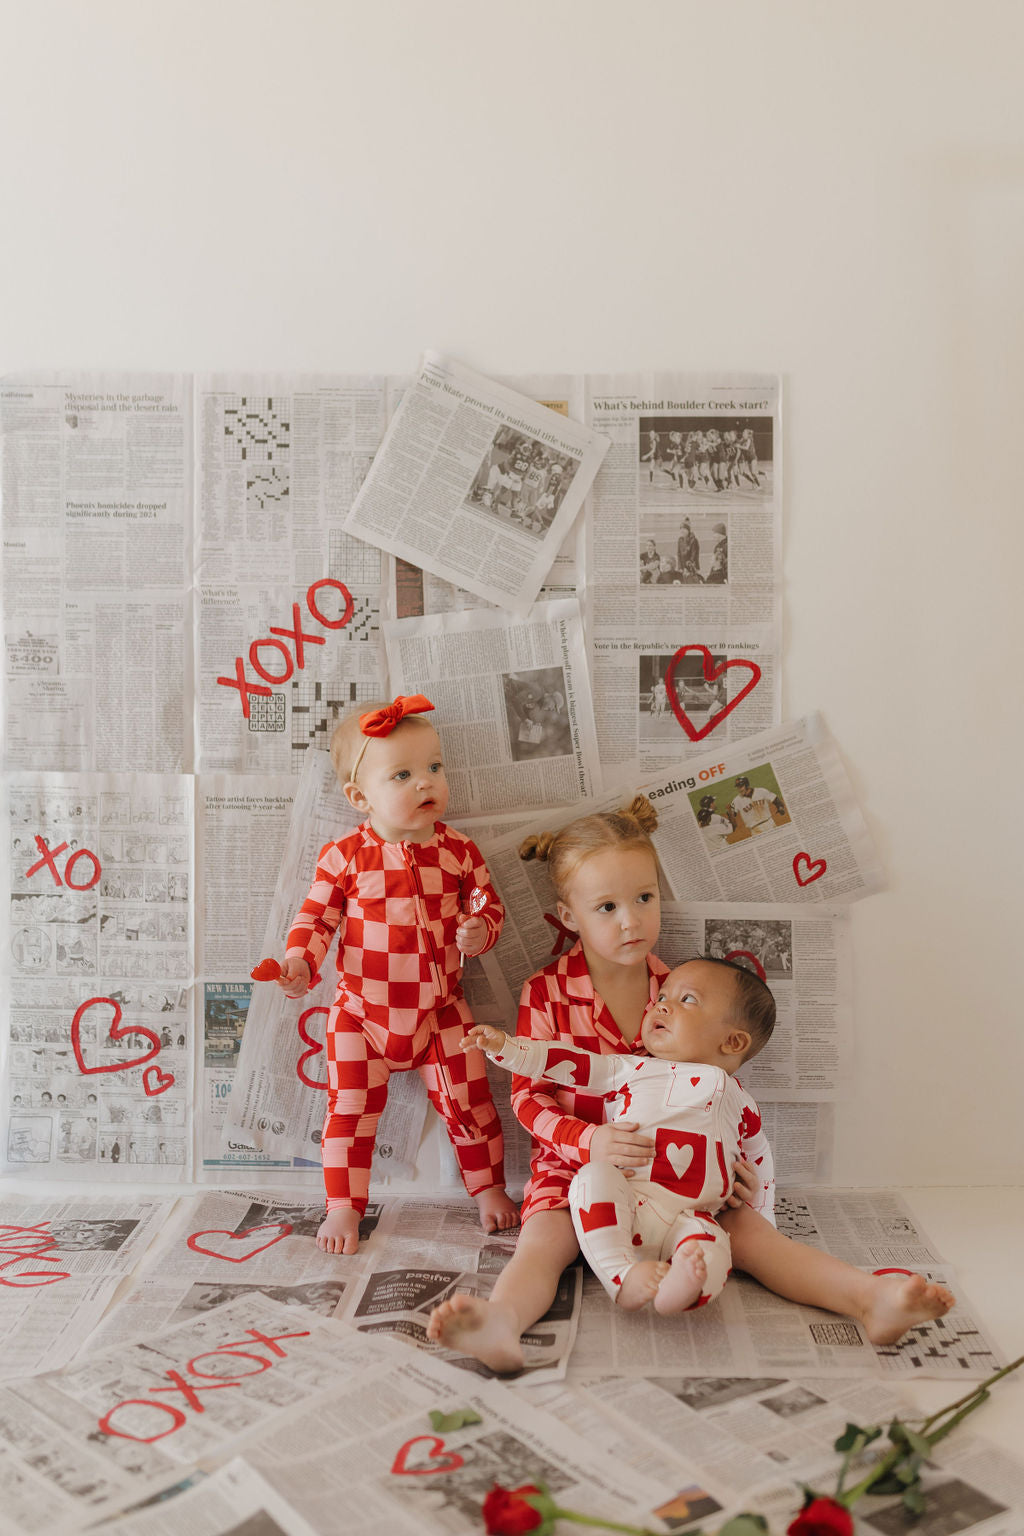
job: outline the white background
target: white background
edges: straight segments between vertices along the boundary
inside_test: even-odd
[[[837,1182],[857,1185],[1013,1183],[1024,1169],[1019,1129],[1022,911],[1018,888],[1024,806],[1018,582],[1024,545],[1024,341],[1020,289],[1024,260],[1024,10],[1016,0],[877,0],[712,4],[678,0],[88,0],[0,0],[0,368],[412,370],[423,347],[443,348],[485,372],[646,368],[778,370],[786,375],[786,713],[825,710],[883,853],[891,888],[855,910],[858,1070],[854,1100],[840,1109]]]

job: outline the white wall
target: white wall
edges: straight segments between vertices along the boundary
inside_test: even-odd
[[[0,0],[0,367],[410,369],[425,345],[449,350],[485,371],[667,368],[780,370],[786,375],[786,713],[824,708],[884,853],[891,887],[855,910],[858,1070],[855,1098],[839,1112],[838,1183],[1014,1183],[1024,1168],[1013,1112],[1020,1073],[1022,747],[1018,575],[1024,550],[1024,338],[1020,286],[1024,255],[1023,9],[1016,0],[789,0],[721,5],[682,0],[159,0]]]

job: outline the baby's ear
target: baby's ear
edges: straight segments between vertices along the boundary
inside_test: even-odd
[[[578,924],[572,914],[570,909],[562,901],[558,901],[556,905],[559,919],[564,927],[574,932],[578,931]]]
[[[750,1051],[752,1042],[752,1036],[748,1031],[741,1029],[731,1029],[722,1044],[723,1054],[745,1058]]]
[[[368,808],[368,802],[364,793],[360,786],[354,782],[350,781],[341,786],[345,797],[358,813],[363,814]]]

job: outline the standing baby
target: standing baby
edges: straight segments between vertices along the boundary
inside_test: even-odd
[[[338,930],[338,986],[326,1027],[327,1109],[321,1145],[328,1213],[317,1234],[318,1248],[347,1255],[357,1252],[360,1216],[365,1212],[375,1136],[391,1072],[416,1069],[445,1124],[467,1192],[475,1199],[485,1231],[514,1227],[519,1213],[504,1188],[502,1135],[480,1052],[462,1053],[459,1042],[474,1023],[460,987],[464,959],[486,952],[498,940],[505,912],[475,843],[442,821],[449,797],[439,737],[422,715],[435,707],[420,694],[368,707],[343,719],[332,734],[330,754],[343,793],[364,820],[352,833],[321,848],[311,888],[291,927],[278,984],[292,997],[309,988]]]

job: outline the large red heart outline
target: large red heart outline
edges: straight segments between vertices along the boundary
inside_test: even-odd
[[[665,673],[665,682],[670,705],[679,723],[691,741],[699,741],[708,735],[726,716],[732,712],[757,685],[761,677],[761,668],[751,660],[736,658],[722,662],[715,666],[710,651],[703,645],[694,643],[680,647],[670,661]],[[687,715],[676,694],[675,671],[684,656],[692,652],[701,653],[703,675],[705,682],[715,682],[729,669],[742,668],[751,673],[750,681],[716,713],[710,714],[702,727],[697,728]]]
[[[257,1254],[267,1249],[291,1234],[292,1228],[291,1223],[272,1223],[251,1227],[240,1233],[231,1232],[226,1229],[206,1229],[191,1234],[187,1239],[187,1247],[196,1253],[238,1264],[246,1262]],[[201,1244],[198,1240],[204,1237],[222,1237],[231,1242],[246,1242],[256,1233],[272,1231],[275,1235],[258,1246],[250,1248],[248,1252],[235,1256],[212,1247]]]
[[[793,870],[796,881],[801,887],[809,885],[823,876],[827,869],[827,862],[824,858],[813,861],[808,853],[801,851],[793,859]],[[802,879],[801,874],[801,869],[806,869],[806,874]]]
[[[430,1435],[421,1435],[410,1439],[399,1448],[391,1468],[392,1474],[417,1476],[430,1475],[456,1470],[464,1465],[464,1458],[456,1452],[446,1449],[443,1439]],[[407,1465],[414,1448],[426,1443],[430,1446],[426,1456],[432,1464],[413,1466]]]
[[[124,1071],[149,1061],[161,1050],[161,1042],[158,1036],[143,1025],[133,1024],[121,1027],[122,1009],[115,999],[103,997],[94,997],[81,1004],[74,1014],[71,1027],[71,1042],[76,1062],[81,1073],[89,1075]],[[80,1033],[82,1019],[87,1010],[98,1004],[105,1004],[113,1009],[113,1018],[106,1036],[112,1041],[117,1041],[128,1035],[140,1035],[150,1042],[152,1048],[143,1054],[127,1060],[94,1066],[87,1066],[83,1057]]]
[[[311,1036],[306,1029],[306,1021],[318,1013],[329,1014],[327,1006],[317,1005],[307,1009],[300,1015],[297,1026],[300,1038],[309,1048],[299,1058],[296,1065],[296,1074],[305,1086],[326,1091],[328,1085],[326,1081],[320,1081],[310,1077],[304,1067],[305,1062],[324,1052],[324,1044]]]

